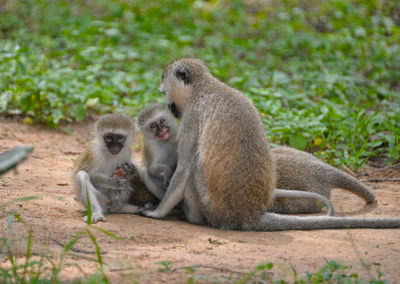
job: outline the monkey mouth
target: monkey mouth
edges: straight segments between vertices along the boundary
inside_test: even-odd
[[[110,148],[109,151],[112,155],[116,155],[120,152],[120,148]]]
[[[159,139],[165,141],[169,139],[170,136],[169,129],[165,128],[166,129],[161,130],[159,134],[158,133],[158,137],[161,138]]]

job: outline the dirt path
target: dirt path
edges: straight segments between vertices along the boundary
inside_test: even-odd
[[[385,273],[385,278],[391,279],[393,283],[400,283],[400,229],[380,230],[365,229],[276,232],[242,232],[217,230],[206,227],[192,225],[174,218],[166,220],[156,220],[134,215],[108,215],[106,223],[96,225],[126,239],[116,240],[99,233],[95,234],[102,250],[107,274],[113,282],[132,282],[136,281],[140,283],[183,282],[194,275],[199,279],[207,276],[205,282],[211,282],[215,276],[222,281],[226,281],[230,275],[234,279],[238,279],[261,263],[272,262],[276,265],[271,271],[271,277],[293,280],[292,265],[302,278],[306,272],[314,272],[328,260],[335,260],[345,265],[352,266],[351,270],[368,279],[368,272],[360,265],[360,258],[370,266],[370,272],[374,277],[378,268]],[[41,196],[35,200],[15,203],[0,211],[0,215],[9,214],[16,211],[33,229],[34,246],[33,251],[36,256],[45,253],[57,259],[62,249],[56,242],[65,243],[72,239],[76,232],[86,228],[83,218],[84,210],[74,199],[74,191],[70,178],[73,162],[89,141],[88,129],[92,129],[90,124],[74,126],[70,135],[41,127],[24,126],[18,123],[1,119],[0,124],[0,154],[15,145],[34,144],[35,150],[28,161],[19,166],[17,175],[11,172],[0,178],[0,205],[15,198],[27,196]],[[400,217],[400,182],[367,183],[375,192],[379,202],[377,206],[365,206],[363,201],[354,195],[338,190],[334,190],[332,199],[338,216]],[[27,229],[21,223],[13,222],[13,232],[16,242],[15,249],[23,258],[26,245]],[[77,262],[86,273],[92,273],[97,265],[85,259],[68,257],[66,263]],[[95,249],[88,236],[83,236],[74,247],[94,253]],[[65,268],[62,273],[66,280],[84,276],[77,268]],[[0,238],[8,237],[7,218],[0,218]],[[170,273],[161,272],[159,261],[170,261],[172,268],[179,268]],[[391,169],[379,172],[380,176],[400,177],[400,170]],[[182,267],[197,267],[195,274],[191,274]],[[78,253],[77,255],[94,258],[94,254]],[[8,264],[0,259],[0,266]]]

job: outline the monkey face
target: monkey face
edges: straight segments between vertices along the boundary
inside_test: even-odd
[[[106,146],[110,153],[114,155],[117,155],[121,150],[124,146],[126,140],[126,136],[121,134],[108,132],[103,135],[103,139]]]
[[[155,121],[151,122],[149,126],[151,132],[154,133],[155,136],[161,140],[166,141],[169,139],[170,135],[170,128],[167,121],[165,117],[160,117]]]
[[[180,62],[176,61],[167,66],[162,75],[162,80],[159,89],[163,94],[165,94],[169,103],[169,108],[173,115],[177,118],[181,118],[186,106],[187,102],[191,99],[193,92],[193,77],[192,73],[190,69],[190,65],[185,62]]]
[[[177,108],[175,103],[172,103],[168,104],[168,107],[170,111],[176,118],[180,118],[181,116],[181,115]]]

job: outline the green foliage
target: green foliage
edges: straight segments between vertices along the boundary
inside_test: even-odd
[[[266,263],[260,264],[242,277],[238,278],[234,277],[233,274],[238,274],[238,272],[230,271],[225,272],[224,280],[222,279],[202,274],[196,274],[197,268],[203,267],[201,265],[197,267],[173,267],[173,264],[169,261],[163,261],[156,263],[164,267],[159,271],[170,274],[178,270],[185,269],[187,274],[192,275],[187,279],[187,283],[209,283],[213,282],[218,283],[222,282],[227,283],[243,284],[246,283],[277,283],[286,284],[290,283],[301,284],[337,283],[360,284],[366,283],[375,284],[382,284],[389,283],[389,281],[383,279],[384,274],[378,268],[376,271],[376,277],[372,276],[371,267],[366,267],[370,280],[361,279],[357,273],[350,273],[349,268],[335,261],[330,260],[323,266],[314,273],[306,272],[304,277],[300,278],[295,268],[292,266],[293,276],[293,281],[289,282],[285,280],[272,277],[274,265],[273,263]],[[220,269],[216,266],[205,266],[208,268],[213,268],[216,270]]]
[[[11,114],[23,114],[32,117],[35,122],[43,122],[55,127],[63,120],[69,121],[82,120],[91,112],[102,113],[116,110],[134,115],[150,101],[164,101],[157,89],[163,67],[175,58],[194,55],[205,60],[213,74],[229,84],[241,90],[252,99],[262,115],[268,137],[274,144],[288,144],[299,149],[315,151],[321,157],[335,164],[343,163],[355,169],[361,167],[367,159],[378,156],[386,158],[386,162],[392,163],[399,160],[400,115],[400,20],[398,16],[400,9],[398,1],[323,0],[319,1],[272,0],[265,3],[250,1],[185,1],[181,0],[165,1],[140,0],[136,1],[59,1],[34,0],[20,1],[4,0],[0,20],[0,112]]]

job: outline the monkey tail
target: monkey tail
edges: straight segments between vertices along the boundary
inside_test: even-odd
[[[272,203],[277,202],[276,198],[301,198],[312,199],[318,201],[324,206],[327,208],[327,215],[329,216],[333,216],[334,214],[334,208],[330,200],[324,196],[320,194],[313,192],[301,191],[297,190],[275,189],[274,194],[274,202]],[[284,203],[281,203],[280,206],[284,206]],[[287,212],[291,209],[287,208]]]
[[[380,229],[400,228],[400,218],[363,218],[343,217],[321,216],[310,216],[304,217],[289,215],[284,215],[273,213],[264,213],[257,223],[250,226],[244,226],[243,230],[268,231],[299,230],[333,229],[369,228]]]
[[[334,187],[341,188],[350,191],[364,199],[368,203],[372,203],[376,201],[376,197],[373,191],[359,181],[355,178],[348,174],[335,168],[333,169],[335,169],[332,173],[331,177],[330,178],[331,182],[331,186]]]

